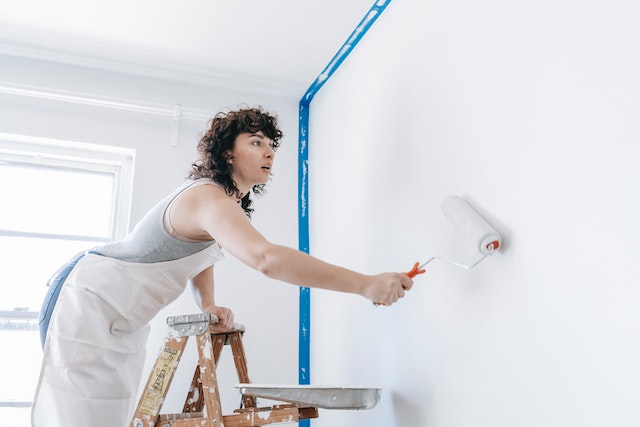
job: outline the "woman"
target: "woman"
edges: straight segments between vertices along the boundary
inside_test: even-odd
[[[277,125],[277,118],[258,108],[248,108],[216,115],[198,145],[199,160],[193,164],[189,179],[152,209],[125,239],[80,254],[51,279],[49,291],[41,312],[41,332],[44,348],[43,364],[32,412],[32,425],[36,427],[126,426],[133,411],[145,354],[145,347],[150,321],[158,312],[181,294],[188,282],[192,285],[196,301],[202,311],[217,315],[223,328],[233,328],[234,320],[231,310],[216,305],[214,297],[213,265],[223,257],[222,248],[249,266],[272,278],[299,285],[358,294],[378,304],[392,305],[414,284],[406,274],[390,273],[368,276],[326,263],[299,251],[267,241],[250,223],[251,205],[250,192],[261,193],[267,181],[282,134]]]

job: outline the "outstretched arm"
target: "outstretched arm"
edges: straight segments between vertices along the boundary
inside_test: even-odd
[[[218,241],[223,248],[245,264],[272,278],[297,285],[358,294],[374,302],[389,305],[404,296],[405,290],[412,288],[413,282],[405,273],[386,273],[375,275],[366,275],[325,262],[295,249],[271,243],[252,226],[240,206],[227,196],[217,186],[204,185],[193,189],[193,195],[189,209],[189,215],[193,225]]]

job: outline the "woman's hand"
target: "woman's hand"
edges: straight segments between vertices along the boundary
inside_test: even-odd
[[[368,277],[370,282],[363,290],[362,295],[377,305],[391,305],[396,302],[401,298],[405,296],[405,291],[410,290],[413,285],[413,280],[404,273],[385,273]]]
[[[211,306],[203,308],[203,312],[207,312],[213,314],[217,316],[219,320],[215,328],[223,331],[230,330],[234,329],[234,314],[229,308],[217,306]]]

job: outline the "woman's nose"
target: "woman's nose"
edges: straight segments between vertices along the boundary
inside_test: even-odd
[[[275,151],[273,147],[270,145],[268,145],[268,149],[266,151],[266,157],[272,158],[275,154]]]

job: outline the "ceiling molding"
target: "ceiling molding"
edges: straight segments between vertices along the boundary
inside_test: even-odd
[[[256,93],[287,97],[299,98],[306,88],[306,82],[296,82],[284,79],[277,80],[254,74],[243,73],[230,69],[215,69],[201,65],[182,63],[176,60],[171,61],[141,52],[125,51],[110,52],[109,49],[103,49],[100,55],[79,53],[88,49],[75,48],[77,44],[62,43],[58,40],[51,44],[58,46],[63,45],[71,47],[64,49],[13,40],[5,40],[0,37],[0,54],[78,67],[183,83],[214,89],[219,88],[247,93]]]

